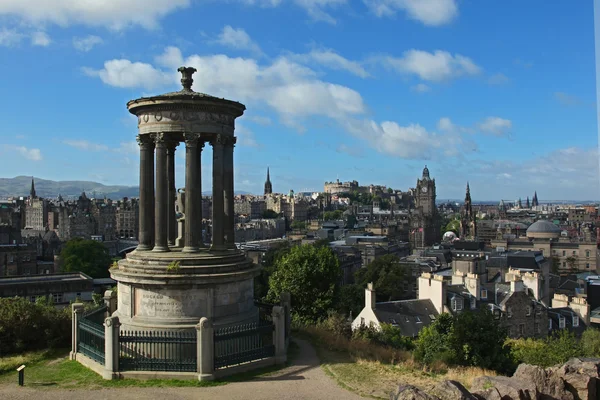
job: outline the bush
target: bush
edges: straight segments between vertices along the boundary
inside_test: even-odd
[[[516,363],[525,363],[544,367],[548,367],[564,363],[573,357],[578,357],[584,355],[582,344],[573,333],[566,330],[562,330],[544,339],[509,339],[506,344],[510,347],[511,355]]]
[[[352,334],[351,324],[342,314],[330,311],[327,318],[319,324],[324,329],[336,335],[346,338],[351,338]]]
[[[51,348],[68,347],[71,339],[71,314],[69,309],[56,309],[50,302],[43,300],[33,303],[21,298],[0,298],[0,356],[33,350]]]

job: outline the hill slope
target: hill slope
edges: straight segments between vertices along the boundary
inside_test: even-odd
[[[130,186],[114,185],[108,186],[100,183],[89,181],[53,181],[34,177],[36,194],[41,197],[54,198],[60,194],[64,197],[78,197],[84,190],[89,197],[93,197],[95,192],[95,197],[108,197],[114,199],[119,199],[123,197],[137,197],[140,189],[136,186]],[[28,196],[31,188],[31,176],[18,176],[14,178],[0,178],[0,197],[15,196]]]

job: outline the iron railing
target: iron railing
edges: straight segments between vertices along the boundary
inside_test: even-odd
[[[80,320],[79,318],[77,329],[78,333],[77,337],[78,341],[77,345],[78,351],[103,365],[105,362],[105,337],[104,318],[106,311],[106,306],[102,306],[85,313]]]
[[[121,331],[119,338],[119,369],[124,371],[128,370],[141,371],[164,371],[197,372],[197,338],[196,331],[184,332],[170,331]]]
[[[214,369],[220,369],[235,365],[275,356],[275,347],[273,343],[274,325],[269,321],[259,321],[261,322],[238,325],[219,329],[214,331]]]

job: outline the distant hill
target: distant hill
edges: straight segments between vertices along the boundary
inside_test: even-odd
[[[90,181],[52,181],[34,177],[36,193],[39,197],[51,198],[55,198],[60,194],[66,199],[72,197],[79,197],[84,190],[89,198],[93,197],[100,198],[105,196],[112,199],[120,199],[124,197],[139,197],[139,186],[107,185]],[[14,196],[28,196],[31,188],[31,176],[19,176],[14,178],[0,178],[0,198]],[[251,193],[242,191],[236,191],[236,194],[242,194],[246,195]],[[211,196],[211,191],[206,191],[202,194],[206,196]]]
[[[64,198],[73,197],[78,197],[84,190],[89,197],[101,197],[106,197],[114,199],[119,199],[125,197],[135,197],[139,196],[139,190],[138,186],[106,185],[100,183],[89,181],[52,181],[34,177],[36,193],[39,197],[54,198],[61,194]],[[31,188],[31,176],[19,176],[14,178],[0,178],[0,197],[17,196],[28,196]]]

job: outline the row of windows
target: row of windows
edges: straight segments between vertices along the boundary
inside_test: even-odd
[[[586,258],[589,258],[591,253],[590,250],[586,250],[585,253]],[[562,256],[565,257],[567,256],[566,251],[567,250],[562,250]],[[572,251],[572,256],[576,256],[577,255],[577,251],[575,250]],[[557,250],[553,250],[553,254],[555,255],[559,254]],[[542,251],[543,253],[543,249],[539,249]]]

